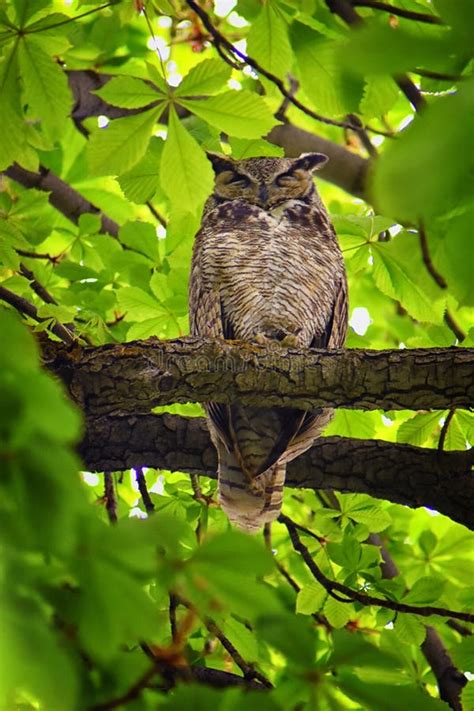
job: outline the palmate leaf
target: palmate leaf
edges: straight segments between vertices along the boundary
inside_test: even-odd
[[[372,244],[373,264],[373,277],[376,285],[381,292],[394,299],[398,300],[411,316],[417,320],[432,323],[441,323],[444,312],[444,297],[439,289],[437,294],[433,283],[428,281],[425,268],[418,261],[417,252],[418,248],[413,235],[406,235],[406,239],[399,237],[392,242],[386,243],[377,242]],[[405,244],[400,241],[402,238]]]
[[[17,81],[18,69],[17,56],[13,49],[6,53],[0,64],[0,133],[1,137],[0,144],[0,170],[4,170],[15,161],[26,167],[32,167],[30,161],[30,151],[26,139],[26,129],[23,119]]]
[[[232,136],[243,138],[259,138],[269,132],[278,122],[274,117],[263,98],[247,90],[240,91],[229,91],[201,100],[180,100],[179,103],[190,111],[217,128]]]
[[[21,73],[25,98],[34,117],[40,119],[43,128],[48,136],[54,138],[55,133],[62,131],[66,118],[72,108],[72,96],[68,84],[66,74],[60,67],[43,49],[40,39],[28,36],[19,42],[18,49],[19,68]]]
[[[275,0],[269,0],[263,4],[260,14],[252,24],[247,37],[247,44],[249,55],[256,59],[266,70],[283,79],[292,66],[292,51],[288,36],[288,25],[281,10]]]
[[[141,159],[147,148],[153,127],[164,109],[164,104],[158,107],[133,116],[116,119],[109,124],[106,128],[98,129],[91,135],[87,149],[89,166],[93,175],[118,175],[128,170]]]
[[[159,169],[161,157],[164,145],[164,140],[152,136],[145,154],[142,159],[129,170],[119,176],[117,180],[127,199],[137,203],[144,203],[152,199],[158,189],[160,184]]]
[[[362,83],[359,79],[344,72],[337,58],[336,49],[340,46],[338,42],[325,38],[300,23],[294,23],[291,35],[302,87],[309,99],[319,112],[337,116],[350,112],[357,111],[362,94]]]
[[[181,211],[195,214],[201,209],[205,199],[210,194],[213,183],[213,172],[210,163],[196,140],[192,137],[179,120],[174,108],[170,107],[168,134],[162,154],[160,176],[162,187],[175,209]]]
[[[138,108],[146,106],[156,101],[164,98],[163,94],[159,93],[151,86],[143,80],[128,76],[122,76],[113,78],[104,86],[100,89],[93,92],[106,101],[114,106],[126,108]]]
[[[364,117],[369,118],[382,116],[392,108],[397,99],[399,94],[399,90],[395,82],[391,77],[376,75],[367,77],[363,92],[363,96],[360,102],[360,110]]]
[[[221,60],[215,59],[206,59],[198,64],[190,70],[176,89],[173,94],[177,97],[183,97],[197,95],[204,95],[213,94],[221,89],[231,76],[231,66],[224,64]]]
[[[408,443],[419,446],[424,445],[432,433],[439,428],[440,412],[434,412],[432,413],[418,413],[401,424],[397,431],[397,441],[403,443]]]
[[[376,684],[368,683],[349,673],[340,673],[338,677],[338,687],[351,698],[360,703],[364,711],[398,711],[402,708],[413,709],[417,711],[449,711],[449,707],[444,702],[432,697],[415,687],[409,686],[394,686],[387,684]]]

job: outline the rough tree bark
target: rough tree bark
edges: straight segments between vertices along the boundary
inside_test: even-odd
[[[328,437],[317,440],[312,449],[288,465],[287,485],[294,488],[333,489],[343,492],[364,493],[412,507],[425,506],[435,509],[467,527],[474,528],[474,479],[471,470],[474,459],[473,452],[439,452],[435,450],[374,440],[362,440],[337,437]],[[88,419],[86,432],[80,450],[86,466],[90,471],[118,471],[144,466],[216,477],[217,458],[204,418],[187,418],[165,414],[154,415],[106,416]]]
[[[301,350],[232,341],[204,340],[189,336],[172,341],[161,341],[155,338],[125,344],[73,349],[53,344],[45,345],[44,362],[65,381],[72,396],[90,416],[125,413],[149,413],[152,407],[174,403],[211,401],[229,403],[237,399],[248,405],[285,407],[290,406],[306,410],[322,407],[347,407],[367,410],[468,408],[474,404],[474,349],[460,348],[366,351],[356,350]]]

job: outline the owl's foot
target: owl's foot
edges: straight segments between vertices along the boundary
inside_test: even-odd
[[[269,345],[272,341],[272,339],[268,337],[268,336],[261,332],[259,332],[253,336],[252,340],[260,345]]]
[[[298,336],[294,334],[287,334],[280,342],[280,344],[285,347],[290,348],[295,348],[299,345],[298,342]]]

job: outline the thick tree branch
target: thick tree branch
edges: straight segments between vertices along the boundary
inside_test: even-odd
[[[427,506],[470,528],[474,528],[474,479],[472,475],[473,451],[448,452],[380,441],[329,437],[318,439],[310,450],[288,465],[287,486],[317,490],[334,489],[343,492],[363,493],[412,507]],[[216,477],[217,458],[204,418],[186,418],[165,414],[150,415],[111,416],[88,419],[85,436],[79,450],[89,471],[122,470],[144,466]]]
[[[287,349],[276,343],[273,347],[252,343],[183,337],[172,341],[160,341],[156,338],[124,344],[68,349],[44,343],[44,359],[50,369],[59,373],[66,382],[73,398],[87,410],[88,416],[131,413],[146,414],[155,406],[174,403],[211,401],[229,403],[239,400],[248,405],[285,407],[289,406],[305,410],[328,406],[364,409],[444,409],[452,407],[467,408],[474,404],[474,349],[456,348],[369,351],[347,350]]]

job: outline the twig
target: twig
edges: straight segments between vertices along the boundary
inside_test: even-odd
[[[169,597],[169,619],[172,638],[173,644],[177,644],[177,629],[176,610],[178,603],[178,599],[176,595],[170,592]]]
[[[16,252],[21,256],[32,259],[42,259],[47,260],[54,264],[59,260],[59,258],[45,253],[38,253],[30,251],[20,249],[16,249]]]
[[[278,520],[287,527],[293,547],[300,553],[307,566],[315,578],[327,591],[331,596],[341,602],[349,603],[358,602],[364,605],[373,605],[401,612],[411,613],[424,616],[438,615],[442,617],[448,617],[469,622],[474,622],[474,614],[460,611],[452,611],[445,608],[430,606],[417,606],[376,597],[360,591],[352,589],[334,580],[327,578],[316,564],[305,545],[301,541],[298,535],[297,528],[291,519],[281,513]]]
[[[105,506],[109,520],[111,524],[115,524],[117,521],[117,503],[116,499],[114,482],[112,473],[108,472],[104,472],[104,500]]]
[[[436,80],[447,81],[454,82],[461,81],[465,78],[461,75],[449,74],[420,68],[416,68],[410,71],[420,76]]]
[[[109,711],[120,707],[138,698],[143,690],[145,689],[150,681],[159,671],[157,665],[153,664],[125,693],[106,702],[95,704],[91,707],[89,707],[89,711]]]
[[[447,625],[448,626],[459,634],[464,637],[472,636],[473,632],[467,627],[458,623],[456,620],[448,620]]]
[[[352,129],[357,135],[363,147],[364,147],[371,158],[375,158],[378,156],[378,152],[376,148],[372,143],[368,135],[367,131],[358,116],[350,113],[347,117],[348,122],[352,123]]]
[[[21,313],[33,319],[39,323],[50,321],[50,319],[41,317],[38,315],[36,307],[26,299],[16,294],[3,286],[0,286],[0,299],[9,304]],[[49,330],[57,336],[61,340],[70,345],[74,343],[75,341],[69,330],[59,322],[48,325]]]
[[[443,276],[439,273],[434,265],[430,255],[427,237],[424,225],[422,221],[420,221],[418,227],[418,232],[423,262],[425,265],[428,272],[439,287],[444,290],[448,288],[447,283]],[[459,341],[463,341],[467,336],[457,323],[449,310],[446,309],[444,320]]]
[[[445,289],[447,288],[447,283],[444,278],[436,269],[432,261],[429,250],[425,228],[423,223],[420,221],[418,229],[419,238],[423,261],[429,273],[440,288]]]
[[[448,413],[442,427],[439,438],[438,443],[438,448],[437,446],[439,452],[443,452],[446,438],[450,424],[456,412],[456,408],[451,408]]]
[[[218,625],[211,619],[206,617],[203,621],[208,630],[218,639],[240,669],[243,673],[245,679],[254,679],[260,682],[266,688],[273,688],[273,686],[266,676],[254,669],[253,665],[246,662],[231,642],[226,636]]]
[[[350,124],[341,121],[337,121],[321,115],[313,111],[304,105],[292,95],[292,91],[287,89],[283,81],[260,65],[256,60],[245,54],[237,48],[223,35],[217,29],[213,24],[207,12],[194,0],[186,0],[187,5],[196,13],[213,39],[214,45],[226,62],[230,63],[235,69],[235,62],[229,60],[220,50],[224,49],[270,81],[278,88],[280,92],[288,101],[307,115],[316,120],[323,123],[344,128],[353,128]]]
[[[147,514],[150,514],[154,512],[155,508],[147,488],[146,479],[144,474],[143,467],[137,467],[135,471],[136,473],[136,480],[139,491]]]
[[[47,289],[38,282],[33,272],[26,267],[22,262],[20,265],[20,272],[30,283],[32,289],[45,303],[57,305],[58,302],[56,300],[47,290]]]
[[[348,0],[326,0],[326,4],[332,13],[337,15],[350,26],[360,26],[364,24],[364,20],[355,10]],[[416,111],[418,111],[426,106],[426,101],[416,86],[406,75],[402,74],[393,77],[399,87]]]
[[[447,325],[453,332],[458,340],[458,341],[462,342],[466,337],[466,333],[462,330],[454,319],[451,313],[447,309],[444,316],[444,320]]]
[[[388,12],[392,15],[398,16],[420,22],[442,25],[444,22],[439,16],[427,13],[423,13],[407,10],[403,8],[395,7],[386,3],[375,0],[351,0],[351,4],[355,7],[367,7]]]
[[[167,227],[167,222],[165,218],[158,212],[151,202],[152,201],[147,201],[146,204],[152,214],[155,218],[161,225],[162,227],[166,229]]]

